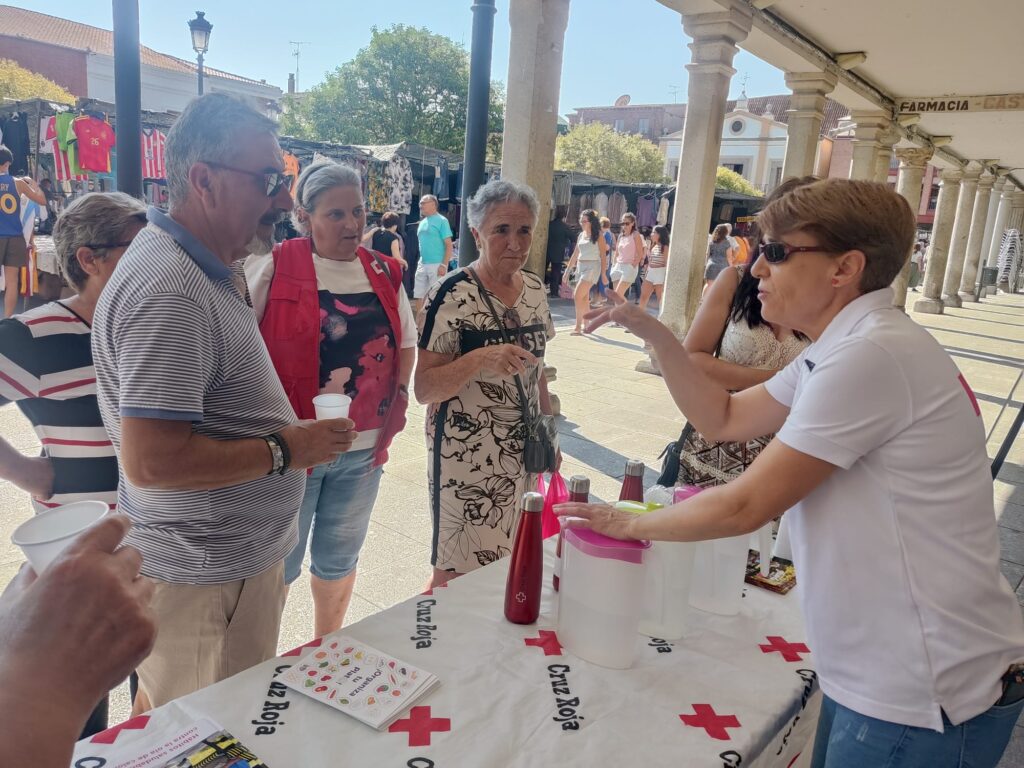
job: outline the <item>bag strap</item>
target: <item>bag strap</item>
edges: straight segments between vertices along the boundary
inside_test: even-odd
[[[480,293],[486,304],[501,333],[504,343],[508,344],[512,343],[503,322],[497,313],[489,293],[472,267],[467,267],[466,270],[479,289]],[[532,423],[528,408],[528,401],[518,372],[514,377],[519,396],[525,424],[529,431]]]

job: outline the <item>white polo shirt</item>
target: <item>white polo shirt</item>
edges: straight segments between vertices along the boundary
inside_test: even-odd
[[[860,296],[837,315],[816,342],[765,385],[769,393],[791,411],[777,436],[785,445],[838,466],[830,478],[788,513],[808,637],[825,694],[857,713],[896,723],[942,730],[942,711],[956,725],[990,708],[1000,696],[1000,677],[1011,663],[1024,660],[1024,621],[1014,593],[999,571],[999,546],[983,424],[974,395],[950,358],[927,331],[893,306],[889,288]]]

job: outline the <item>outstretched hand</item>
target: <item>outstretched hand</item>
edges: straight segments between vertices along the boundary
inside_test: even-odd
[[[616,322],[628,329],[639,338],[645,341],[653,341],[659,332],[670,333],[657,319],[651,316],[637,305],[630,302],[614,291],[608,291],[606,297],[609,303],[584,315],[586,333],[592,333],[601,326],[610,322]]]
[[[563,521],[563,527],[572,528],[588,528],[613,538],[624,540],[636,540],[631,531],[632,523],[639,515],[617,509],[611,505],[570,502],[554,506],[554,511]]]

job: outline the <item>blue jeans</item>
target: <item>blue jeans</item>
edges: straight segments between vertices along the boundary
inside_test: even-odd
[[[307,544],[312,528],[311,557],[311,574],[325,580],[335,580],[345,577],[355,569],[359,553],[366,536],[370,517],[379,488],[382,467],[373,467],[373,449],[368,449],[340,454],[334,462],[315,467],[307,478],[306,489],[299,515],[299,541],[285,561],[285,582],[290,584],[300,575]]]
[[[1024,700],[1006,706],[996,706],[955,727],[943,714],[944,732],[940,733],[931,729],[897,724],[859,714],[824,696],[814,746],[811,768],[995,768],[1007,745],[1018,717],[1024,705]]]

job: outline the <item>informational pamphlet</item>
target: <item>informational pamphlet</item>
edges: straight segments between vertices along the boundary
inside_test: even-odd
[[[346,636],[340,636],[311,651],[295,665],[276,678],[284,684],[379,730],[385,729],[414,704],[440,683],[434,675]]]

